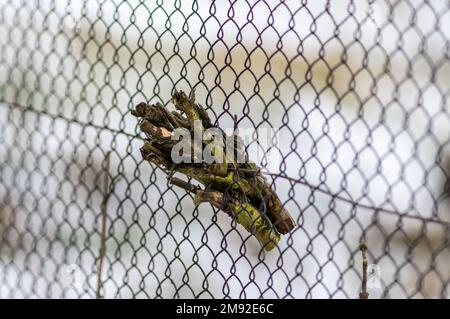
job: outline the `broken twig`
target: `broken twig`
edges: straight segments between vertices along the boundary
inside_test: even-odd
[[[360,252],[361,250],[363,260],[362,265],[363,272],[362,285],[362,290],[359,295],[360,299],[368,299],[369,294],[367,291],[367,281],[368,277],[367,273],[368,263],[367,254],[366,256],[367,247],[365,243],[361,242],[359,246]]]
[[[208,129],[219,131],[220,135],[219,141],[229,141],[223,130],[213,125],[205,109],[195,102],[195,94],[193,90],[188,97],[183,91],[176,91],[171,98],[177,111],[170,112],[159,103],[151,105],[141,103],[130,113],[141,119],[140,128],[147,138],[141,149],[141,153],[144,159],[166,169],[171,172],[168,179],[171,184],[178,186],[195,195],[196,204],[207,202],[224,211],[255,236],[262,244],[266,250],[272,250],[280,240],[280,234],[287,234],[295,227],[295,223],[266,179],[257,165],[249,160],[242,145],[238,141],[237,136],[232,136],[231,156],[223,143],[216,143],[215,136],[212,132],[206,133]],[[190,134],[187,150],[176,148],[178,141],[175,137],[185,131]],[[198,154],[197,148],[209,148],[216,161],[212,162],[201,159],[203,153]],[[180,173],[204,185],[204,189],[174,177],[172,173]],[[194,138],[198,130],[206,130],[200,141]],[[178,157],[176,161],[173,156]],[[235,127],[237,122],[235,117]]]
[[[109,176],[110,156],[111,152],[108,152],[105,158],[104,175],[103,188],[103,199],[101,207],[102,216],[101,233],[99,253],[99,261],[97,277],[96,298],[99,299],[101,298],[102,278],[102,272],[105,253],[106,230],[107,214],[107,208],[109,196]]]

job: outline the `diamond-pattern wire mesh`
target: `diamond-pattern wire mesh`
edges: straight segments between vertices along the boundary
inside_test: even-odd
[[[356,298],[361,287],[361,257],[357,246],[362,239],[369,247],[369,262],[379,265],[381,287],[371,286],[370,297],[449,297],[449,283],[449,138],[450,14],[448,1],[202,1],[40,1],[0,0],[0,297],[95,297],[100,278],[101,297],[142,298],[251,298]],[[235,114],[240,128],[277,127],[282,138],[277,147],[280,161],[257,163],[271,170],[267,176],[285,205],[297,221],[298,227],[283,239],[273,252],[264,252],[256,239],[224,214],[205,204],[195,208],[190,194],[167,184],[164,172],[141,159],[139,148],[142,143],[136,121],[129,110],[140,101],[159,101],[168,106],[173,88],[189,91],[195,87],[198,100],[221,127],[232,127]],[[106,216],[106,232],[102,234],[103,216]],[[258,139],[249,146],[258,149]],[[99,276],[100,259],[104,269]]]

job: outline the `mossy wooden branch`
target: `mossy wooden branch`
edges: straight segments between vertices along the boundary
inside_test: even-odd
[[[295,223],[282,204],[280,200],[255,163],[249,161],[242,146],[238,142],[234,144],[235,157],[239,154],[244,154],[245,162],[239,164],[236,157],[227,162],[225,149],[217,146],[212,146],[212,152],[223,159],[223,163],[173,163],[171,156],[172,149],[178,141],[172,140],[173,130],[180,128],[188,129],[190,133],[194,131],[194,121],[199,120],[203,129],[213,128],[213,124],[204,108],[195,103],[195,94],[194,90],[188,97],[183,91],[175,91],[172,97],[172,101],[178,111],[169,112],[161,103],[150,105],[141,102],[131,113],[141,119],[140,128],[147,138],[141,149],[141,153],[144,159],[161,166],[172,172],[181,173],[203,184],[206,189],[202,190],[195,186],[187,186],[186,182],[171,178],[174,184],[196,194],[195,199],[196,203],[208,202],[227,213],[259,240],[266,250],[272,250],[280,240],[280,233],[285,234],[289,232],[295,227]],[[211,142],[207,139],[202,141],[203,147]],[[217,128],[224,135],[224,131]],[[189,155],[193,160],[193,154]]]
[[[241,198],[237,199],[232,197],[227,199],[225,198],[224,194],[218,191],[208,190],[200,190],[196,192],[195,200],[196,204],[204,202],[209,202],[214,206],[225,211],[248,231],[254,235],[259,240],[266,250],[271,250],[276,247],[280,239],[280,234],[275,230],[273,226],[260,212],[257,208],[250,203],[246,202]]]

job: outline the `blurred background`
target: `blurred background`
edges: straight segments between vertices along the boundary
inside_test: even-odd
[[[95,298],[357,298],[361,288],[362,260],[358,247],[361,240],[367,243],[369,263],[375,264],[369,287],[370,298],[448,298],[450,294],[449,202],[450,188],[450,3],[446,0],[423,1],[381,0],[353,1],[170,1],[0,0],[0,298]],[[211,118],[223,128],[232,127],[235,114],[240,128],[276,127],[280,137],[275,151],[280,155],[257,163],[268,170],[267,177],[299,226],[283,238],[275,251],[265,252],[257,240],[223,213],[206,204],[196,208],[189,193],[167,184],[165,172],[141,159],[139,149],[143,142],[130,108],[143,101],[161,102],[171,110],[170,97],[174,87],[188,92],[195,87],[198,102],[208,109]],[[259,149],[257,135],[249,146],[249,157]]]

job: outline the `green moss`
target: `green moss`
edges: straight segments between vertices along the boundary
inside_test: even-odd
[[[230,205],[236,217],[236,221],[244,227],[248,231],[255,235],[264,247],[265,249],[269,251],[276,247],[276,246],[280,240],[280,235],[272,226],[265,217],[260,214],[259,210],[252,205],[248,203],[235,203]]]
[[[231,186],[232,191],[233,190],[237,190],[241,189],[241,186],[239,182],[234,180],[234,172],[230,171],[229,171],[227,175],[224,177],[219,176],[215,176],[215,181],[218,185],[227,187]]]

